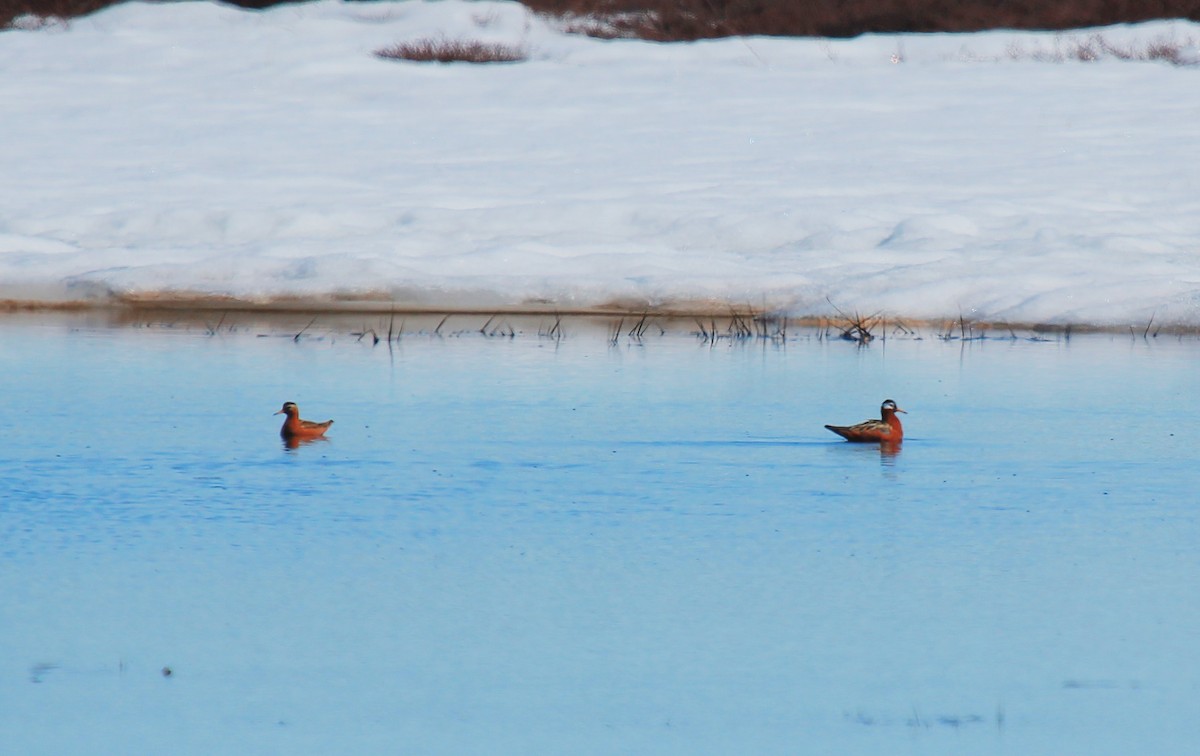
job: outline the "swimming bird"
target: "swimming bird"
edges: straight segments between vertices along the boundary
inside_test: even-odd
[[[890,444],[899,444],[903,438],[903,430],[901,422],[895,413],[905,413],[892,399],[886,399],[881,406],[881,420],[869,420],[850,426],[844,426],[824,425],[827,429],[852,442],[880,442]]]
[[[279,434],[286,439],[310,439],[322,437],[334,421],[330,420],[319,423],[300,419],[298,406],[292,402],[285,402],[280,410],[274,414],[285,414],[286,418]]]

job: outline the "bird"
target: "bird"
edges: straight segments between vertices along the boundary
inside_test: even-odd
[[[872,419],[850,426],[825,425],[824,427],[851,442],[877,442],[891,444],[899,444],[903,438],[903,430],[901,422],[895,413],[905,413],[905,410],[899,408],[894,400],[888,399],[881,404],[881,419],[877,420]]]
[[[298,406],[293,402],[284,402],[282,409],[273,414],[285,414],[286,418],[279,433],[286,440],[302,440],[322,437],[334,421],[330,420],[319,423],[300,419]]]

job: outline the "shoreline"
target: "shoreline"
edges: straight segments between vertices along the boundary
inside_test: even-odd
[[[220,296],[121,295],[107,300],[0,300],[0,322],[24,319],[85,318],[90,325],[116,327],[159,325],[214,329],[257,326],[286,330],[301,325],[359,327],[371,331],[364,319],[375,318],[375,324],[394,331],[396,322],[438,332],[452,320],[478,320],[475,329],[484,332],[495,322],[520,322],[523,331],[566,319],[612,333],[652,326],[660,330],[751,337],[778,338],[790,329],[813,330],[850,341],[870,341],[876,338],[921,337],[926,333],[945,339],[1020,338],[1024,335],[1069,337],[1073,334],[1112,334],[1200,336],[1200,325],[1151,320],[1140,324],[1044,323],[973,319],[964,315],[943,318],[909,317],[882,312],[794,313],[714,300],[699,300],[654,304],[642,302],[616,301],[593,306],[563,305],[550,302],[531,302],[499,306],[478,306],[419,304],[359,298],[281,297],[256,301]]]

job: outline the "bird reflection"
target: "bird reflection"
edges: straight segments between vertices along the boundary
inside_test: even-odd
[[[283,436],[282,441],[283,447],[288,450],[295,450],[303,446],[307,446],[317,444],[325,444],[330,443],[330,439],[323,437],[304,438],[293,436]]]
[[[884,466],[894,466],[897,458],[902,449],[902,443],[882,442],[879,447],[881,461]]]

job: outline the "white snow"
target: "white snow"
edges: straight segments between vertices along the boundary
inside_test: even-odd
[[[1063,34],[998,32],[964,35],[878,35],[849,40],[754,38],[666,44],[572,36],[513,2],[345,3],[325,0],[255,12],[207,3],[124,4],[79,20],[43,24],[27,17],[0,37],[0,299],[59,300],[121,295],[232,296],[244,299],[369,297],[403,306],[587,308],[617,301],[637,307],[706,301],[820,315],[837,307],[914,318],[946,317],[1107,325],[1155,321],[1200,324],[1200,24],[1176,20]],[[529,59],[512,65],[422,64],[380,59],[374,50],[428,37],[521,45]],[[1075,52],[1098,41],[1138,55],[1163,42],[1192,66],[1103,55],[1086,63]]]

